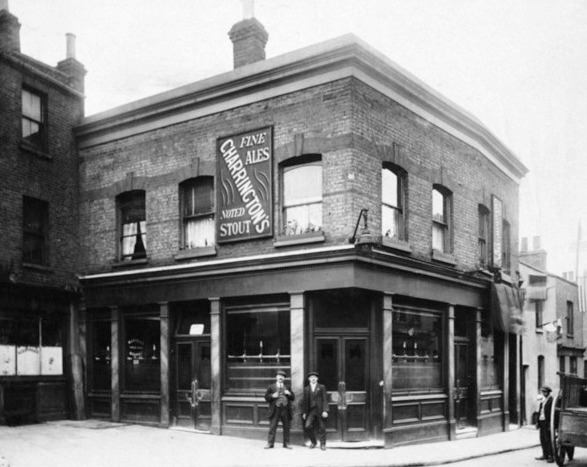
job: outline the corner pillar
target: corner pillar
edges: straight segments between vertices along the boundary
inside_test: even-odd
[[[303,392],[304,376],[304,331],[305,327],[304,318],[305,298],[303,292],[290,293],[290,338],[291,386],[292,390],[296,396],[297,401],[294,405],[294,410],[292,424],[292,431],[302,431],[301,416],[301,404]]]

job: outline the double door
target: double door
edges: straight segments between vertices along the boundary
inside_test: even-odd
[[[328,439],[344,441],[361,441],[369,439],[370,411],[368,386],[369,382],[369,340],[367,336],[331,335],[315,337],[314,366],[319,374],[320,383],[326,386],[329,398],[330,413],[327,421]]]
[[[196,338],[185,338],[174,343],[174,351],[175,381],[172,404],[174,425],[188,427],[208,432],[211,422],[211,374],[210,341]]]

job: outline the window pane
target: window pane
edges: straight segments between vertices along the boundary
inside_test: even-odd
[[[443,387],[442,378],[442,318],[440,314],[412,311],[393,311],[393,320],[392,380],[394,389],[420,389],[439,388]]]
[[[446,230],[445,226],[435,223],[433,225],[433,248],[438,251],[445,252],[445,248]]]
[[[160,322],[158,317],[146,317],[134,318],[127,318],[125,322],[125,336],[124,340],[125,348],[124,354],[125,366],[125,390],[150,391],[158,391],[160,388],[160,363],[159,359],[160,345]]]
[[[434,189],[433,192],[433,219],[437,221],[445,223],[446,220],[445,215],[445,198],[438,190]]]
[[[300,204],[305,204],[322,199],[322,166],[314,164],[290,168],[285,169],[283,174],[284,206],[290,206]]]
[[[395,207],[399,207],[398,184],[398,177],[395,173],[388,169],[382,169],[382,202],[387,205]]]
[[[215,245],[215,225],[213,216],[191,219],[186,220],[184,224],[185,228],[185,248],[189,249],[202,247],[213,246]]]
[[[184,187],[184,216],[190,216],[203,213],[210,213],[213,209],[213,204],[214,200],[213,195],[213,181],[211,177],[202,177],[190,182]]]
[[[285,309],[278,310],[273,308],[254,311],[229,311],[227,317],[227,345],[228,385],[231,390],[249,392],[264,391],[268,385],[274,380],[276,369],[289,369],[290,361],[290,311]]]
[[[397,239],[403,239],[401,233],[400,228],[400,224],[401,214],[398,210],[384,205],[382,208],[382,232],[385,237]]]
[[[288,208],[284,209],[285,235],[296,235],[313,232],[317,232],[322,230],[322,203],[315,203],[311,204]]]

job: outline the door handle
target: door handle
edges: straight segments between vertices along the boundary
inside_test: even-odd
[[[197,378],[192,381],[191,386],[191,394],[189,395],[185,394],[188,401],[189,401],[192,408],[196,408],[199,404],[199,402],[201,398],[201,394],[199,390],[199,383]]]

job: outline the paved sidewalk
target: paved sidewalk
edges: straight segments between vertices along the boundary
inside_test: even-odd
[[[0,467],[3,460],[11,467],[145,467],[169,465],[175,467],[238,467],[243,466],[270,467],[331,467],[389,467],[437,465],[499,453],[539,446],[538,433],[532,428],[522,428],[499,434],[448,442],[400,447],[389,449],[354,449],[330,448],[325,451],[294,445],[292,450],[286,450],[276,444],[275,449],[265,450],[263,441],[140,426],[117,424],[93,420],[83,421],[63,421],[17,427],[0,427]]]

